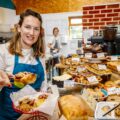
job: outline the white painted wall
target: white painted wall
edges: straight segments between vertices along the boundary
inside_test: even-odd
[[[59,27],[60,31],[60,33],[63,37],[67,38],[68,42],[67,46],[65,45],[63,46],[62,51],[63,51],[62,54],[74,53],[75,51],[72,46],[71,48],[69,45],[70,45],[69,40],[70,42],[68,35],[68,17],[71,16],[78,16],[82,15],[82,12],[80,11],[76,12],[67,12],[63,13],[45,14],[41,14],[43,21],[43,26],[45,30],[45,38],[46,44],[48,43],[52,34],[52,31],[53,27]],[[3,32],[7,32],[11,29],[9,28],[13,28],[15,23],[17,23],[19,19],[19,15],[16,15],[16,11],[14,10],[0,7],[0,33],[1,31]],[[47,49],[47,52],[49,52],[49,49]],[[70,49],[67,49],[68,48]]]
[[[14,24],[16,24],[19,18],[20,17],[16,15],[16,11],[14,10],[1,7],[0,8],[0,14],[1,12],[0,17],[0,31],[3,32],[9,32],[11,27],[12,29],[14,26]]]
[[[80,11],[76,12],[71,12],[57,13],[51,14],[53,13],[49,14],[42,14],[43,22],[43,26],[45,29],[45,38],[46,44],[49,42],[50,38],[52,35],[52,31],[53,27],[58,27],[60,30],[60,34],[62,35],[63,39],[66,38],[67,38],[67,44],[68,45],[63,45],[61,52],[61,54],[62,54],[66,55],[70,53],[74,53],[76,52],[75,48],[78,49],[75,47],[71,47],[71,41],[69,40],[68,33],[69,32],[68,29],[68,24],[69,20],[68,22],[68,17],[73,16],[81,16],[82,14],[82,12]],[[49,50],[48,47],[46,47],[48,49],[46,50],[49,54]],[[66,40],[62,40],[65,41],[66,41]]]

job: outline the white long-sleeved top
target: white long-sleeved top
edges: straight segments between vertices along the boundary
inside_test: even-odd
[[[8,73],[12,74],[13,72],[15,59],[15,55],[13,55],[9,53],[8,49],[9,41],[8,43],[2,44],[0,44],[0,70],[2,70]],[[23,63],[30,64],[34,65],[38,63],[37,62],[33,56],[32,57],[33,49],[31,48],[29,49],[22,49],[22,53],[24,57],[19,57],[19,63]],[[42,64],[44,69],[45,69],[45,59],[44,58],[40,58],[40,60]]]
[[[62,48],[61,42],[62,40],[61,36],[56,36],[58,37],[52,36],[49,43],[53,44],[52,45],[52,47],[54,47],[57,39],[58,43],[58,48],[62,49],[60,48]]]

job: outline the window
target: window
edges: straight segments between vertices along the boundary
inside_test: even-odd
[[[69,17],[69,34],[71,39],[81,39],[82,37],[82,16],[75,16],[73,17]]]

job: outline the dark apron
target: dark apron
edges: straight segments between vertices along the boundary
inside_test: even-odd
[[[0,93],[0,120],[17,120],[18,116],[19,118],[21,114],[16,112],[15,111],[12,107],[12,102],[10,98],[10,94],[13,92],[15,92],[21,89],[16,87],[17,86],[12,85],[12,87],[8,88],[10,87],[4,87]],[[44,79],[44,70],[42,65],[39,59],[40,58],[36,58],[36,59],[38,63],[39,64],[33,65],[21,63],[19,63],[19,56],[17,55],[15,55],[15,63],[14,67],[13,74],[15,74],[19,72],[25,71],[30,72],[37,74],[37,78],[34,84],[30,84],[33,88],[37,90],[41,88],[40,87]]]
[[[58,42],[58,40],[55,40],[55,44],[53,48],[50,49],[50,53],[52,54],[56,54],[53,52],[55,49],[59,49]]]

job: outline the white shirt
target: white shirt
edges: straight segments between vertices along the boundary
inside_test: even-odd
[[[7,44],[0,44],[0,69],[8,73],[12,74],[13,72],[15,60],[15,55],[10,54],[8,50],[8,47],[9,43],[5,43]],[[19,57],[19,63],[32,64],[33,65],[37,64],[37,62],[33,56],[32,58],[33,49],[32,48],[30,49],[22,49],[22,53],[24,57]],[[40,58],[40,60],[43,66],[44,69],[45,67],[45,59],[44,58]]]
[[[54,35],[50,40],[49,44],[50,42],[52,45],[52,47],[54,47],[57,39],[58,45],[58,46],[61,50],[62,46],[61,44],[62,38],[59,36],[55,37]]]

